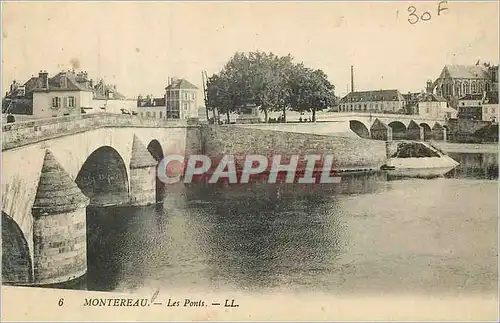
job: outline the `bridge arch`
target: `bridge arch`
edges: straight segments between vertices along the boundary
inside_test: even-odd
[[[16,222],[2,210],[2,282],[5,283],[27,284],[33,281],[32,263],[28,243],[22,231]]]
[[[424,140],[430,140],[432,137],[432,130],[429,124],[428,124],[424,122],[420,123],[420,125],[423,128],[424,132]]]
[[[356,120],[350,120],[349,123],[350,129],[354,132],[359,136],[363,138],[370,138],[370,134],[369,130],[365,125],[365,124],[360,121]]]
[[[158,140],[154,139],[152,139],[149,144],[148,143],[147,149],[151,154],[156,161],[161,161],[164,157],[163,149],[161,145]]]
[[[151,154],[155,160],[159,163],[164,157],[163,149],[161,145],[158,140],[154,139],[152,140],[151,140],[147,147],[147,149]],[[156,177],[156,202],[159,202],[163,200],[165,189],[165,185],[163,182],[159,180],[157,176]]]
[[[90,154],[82,166],[76,178],[75,182],[85,195],[91,199],[90,204],[95,205],[116,204],[129,202],[129,188],[127,170],[123,159],[115,149],[109,146],[102,146]]]
[[[406,129],[407,131],[405,124],[400,121],[393,121],[388,124],[388,126],[392,128],[392,133],[393,139],[397,140],[400,139],[404,139],[406,136]]]

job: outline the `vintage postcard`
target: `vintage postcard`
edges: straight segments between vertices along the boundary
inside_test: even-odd
[[[2,130],[1,134],[2,254],[2,321],[430,321],[498,321],[498,239],[499,1],[277,2],[240,1],[2,1]]]

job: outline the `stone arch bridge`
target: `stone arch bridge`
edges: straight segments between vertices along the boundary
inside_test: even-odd
[[[304,124],[262,124],[245,126],[266,128],[271,131],[248,129],[232,125],[211,128],[205,133],[197,122],[180,120],[144,119],[132,115],[100,114],[62,117],[2,125],[2,278],[4,283],[28,285],[49,285],[69,281],[83,276],[87,271],[86,206],[127,205],[148,205],[160,200],[163,188],[156,178],[155,172],[158,161],[168,154],[219,153],[317,154],[327,151],[336,153],[335,165],[348,169],[369,168],[378,170],[385,161],[385,140],[390,140],[397,131],[392,131],[396,121],[402,123],[406,134],[424,135],[423,123],[430,125],[432,120],[419,119],[414,116],[404,116],[336,114],[333,120]],[[318,135],[328,134],[339,128],[356,132],[362,137],[382,140],[372,140]],[[303,127],[299,131],[292,127]],[[299,135],[293,132],[308,133]]]
[[[130,205],[141,206],[155,203],[160,198],[162,187],[156,178],[156,166],[165,154],[199,152],[199,127],[188,122],[145,119],[122,115],[100,114],[92,115],[74,116],[3,125],[2,160],[2,276],[3,282],[25,285],[49,285],[69,281],[83,276],[87,271],[86,254],[86,207],[90,205],[100,206],[111,205]]]
[[[352,113],[354,114],[339,115],[336,120],[349,120],[349,128],[358,135],[363,138],[382,139],[380,140],[404,139],[427,140],[429,139],[442,140],[446,139],[446,120],[443,118],[436,118],[424,117],[417,115],[376,114],[372,114]]]
[[[354,134],[362,138],[366,138],[383,140],[400,139],[407,139],[426,140],[430,139],[439,140],[446,140],[446,120],[438,118],[430,118],[417,115],[387,114],[374,114],[350,112],[345,113],[341,112],[319,114],[316,123],[296,123],[276,124],[272,123],[252,124],[240,124],[241,127],[265,129],[290,132],[323,134],[328,135],[344,133]]]

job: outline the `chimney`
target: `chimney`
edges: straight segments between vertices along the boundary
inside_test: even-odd
[[[354,92],[354,86],[353,71],[353,67],[351,64],[351,92]]]
[[[48,89],[48,73],[45,71],[40,71],[39,74],[39,87],[44,89]]]
[[[60,87],[65,89],[66,87],[67,89],[67,72],[61,72],[60,75]]]
[[[428,94],[432,94],[433,90],[433,84],[432,80],[428,80],[426,84],[426,93]]]

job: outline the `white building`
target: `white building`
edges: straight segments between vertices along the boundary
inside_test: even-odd
[[[87,110],[87,113],[97,113],[101,112],[112,113],[116,113],[120,114],[123,111],[130,113],[136,112],[137,108],[135,99],[131,100],[126,99],[124,95],[118,92],[115,85],[110,85],[105,83],[103,79],[100,79],[93,87],[94,91],[94,95],[92,103],[92,109]]]
[[[144,99],[140,94],[137,100],[137,114],[142,117],[147,118],[166,118],[166,111],[165,98],[153,98],[150,94]]]
[[[482,107],[482,120],[485,121],[489,121],[498,122],[499,116],[498,92],[486,92],[483,98]]]
[[[184,79],[171,79],[168,86],[165,89],[166,93],[165,98],[167,118],[177,119],[198,118],[198,99],[197,95],[198,89],[195,85]]]
[[[460,119],[483,120],[483,108],[482,106],[484,97],[484,93],[477,93],[473,94],[468,94],[463,96],[459,98],[458,103],[458,115]]]
[[[436,118],[443,119],[456,118],[458,112],[453,108],[449,107],[446,99],[438,95],[430,93],[422,93],[417,97],[418,103],[417,102],[418,112],[419,115],[428,118]]]
[[[44,71],[39,73],[38,82],[37,86],[33,91],[33,116],[38,118],[55,117],[59,116],[81,114],[82,109],[92,107],[93,91],[89,81],[82,77],[81,73],[77,74],[69,71],[65,72],[61,72],[51,78],[48,77],[48,73]]]
[[[339,101],[339,112],[376,112],[399,113],[404,109],[405,103],[405,99],[398,90],[393,89],[391,90],[380,90],[366,91],[350,92]]]
[[[2,103],[2,109],[11,113],[18,114],[27,114],[31,115],[35,118],[44,118],[68,115],[73,115],[81,113],[99,113],[103,112],[114,113],[122,113],[123,109],[131,113],[136,110],[136,101],[126,100],[124,96],[116,91],[116,86],[107,85],[101,80],[94,86],[93,81],[88,78],[87,72],[62,71],[50,79],[46,71],[40,71],[38,77],[33,76],[29,81],[20,84],[14,81],[10,89]]]

